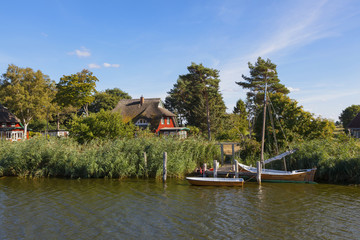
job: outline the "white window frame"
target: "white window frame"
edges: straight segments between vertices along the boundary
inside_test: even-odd
[[[170,117],[167,117],[167,125],[170,125]]]
[[[165,124],[165,120],[163,116],[161,119],[161,124],[164,125]]]

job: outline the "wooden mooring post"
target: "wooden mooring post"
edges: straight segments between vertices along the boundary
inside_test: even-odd
[[[214,160],[213,163],[213,177],[216,178],[217,178],[218,163],[217,160]]]
[[[238,168],[239,170],[238,162],[239,161],[235,160],[235,178],[239,178],[239,171]]]
[[[221,145],[221,164],[224,165],[224,148],[223,144],[219,144]]]
[[[236,145],[232,144],[232,163],[234,163],[235,159],[235,146]]]
[[[163,155],[163,182],[166,182],[167,174],[167,152],[164,152]]]
[[[147,161],[147,156],[146,152],[143,152],[144,160],[145,175],[147,178],[148,176]]]
[[[262,170],[261,166],[261,162],[259,161],[257,161],[257,166],[256,164],[257,168],[257,173],[256,177],[258,184],[261,184],[261,170]]]
[[[203,177],[206,177],[207,165],[205,162],[203,165]]]

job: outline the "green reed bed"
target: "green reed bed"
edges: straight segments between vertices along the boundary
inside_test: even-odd
[[[7,141],[0,141],[0,176],[45,177],[90,178],[101,178],[106,177],[113,178],[136,177],[160,177],[162,173],[163,163],[163,152],[167,152],[168,160],[168,164],[167,168],[169,177],[183,177],[205,162],[210,165],[213,159],[219,159],[219,147],[213,142],[209,142],[198,139],[191,139],[181,140],[170,138],[152,138],[120,139],[112,141],[94,141],[82,145],[71,139],[46,139],[38,137],[25,141],[12,143]],[[147,166],[145,166],[144,157],[144,152],[146,152],[147,158]]]
[[[317,171],[315,176],[315,180],[321,182],[351,184],[360,184],[360,144],[359,140],[347,137],[346,135],[338,138],[323,140],[314,140],[303,143],[299,145],[299,151],[288,161],[290,165],[291,169],[300,169],[313,167],[317,167]]]
[[[318,139],[309,141],[305,141],[291,144],[293,149],[298,148],[298,151],[292,155],[286,157],[287,166],[287,170],[306,169],[314,167],[317,167],[315,178],[316,183],[317,182],[347,184],[360,184],[360,141],[345,135],[339,135],[338,137],[329,139]],[[250,151],[247,155],[243,154],[240,161],[246,164],[256,166],[256,161],[260,161],[260,153],[259,152]],[[270,163],[266,165],[267,168],[284,170],[283,161],[279,160]],[[265,153],[265,159],[275,156],[277,154],[271,154]],[[279,152],[284,152],[287,150],[285,149]]]

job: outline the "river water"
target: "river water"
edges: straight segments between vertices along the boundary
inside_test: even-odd
[[[336,239],[360,239],[360,187],[319,184],[298,184],[264,183],[260,186],[255,183],[247,183],[242,187],[202,187],[190,186],[186,181],[169,179],[165,185],[161,181],[132,179],[123,180],[95,179],[70,180],[66,179],[22,179],[14,177],[0,178],[0,239],[166,239]]]

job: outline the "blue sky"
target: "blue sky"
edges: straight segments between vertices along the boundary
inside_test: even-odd
[[[146,97],[160,97],[164,99],[179,75],[187,73],[187,67],[193,62],[220,70],[221,84],[221,91],[229,113],[231,112],[237,100],[246,98],[246,92],[234,82],[241,81],[241,74],[249,75],[247,62],[255,63],[257,57],[268,58],[276,64],[280,80],[291,90],[290,97],[298,101],[305,109],[316,115],[336,120],[343,109],[353,104],[360,104],[360,1],[356,0],[323,1],[317,0],[283,1],[279,0],[229,1],[210,0],[196,1],[58,1],[5,1],[1,2],[0,41],[0,73],[4,73],[9,64],[40,70],[58,83],[61,76],[76,73],[85,68],[90,69],[99,80],[97,90],[117,87],[130,94],[133,98]]]

